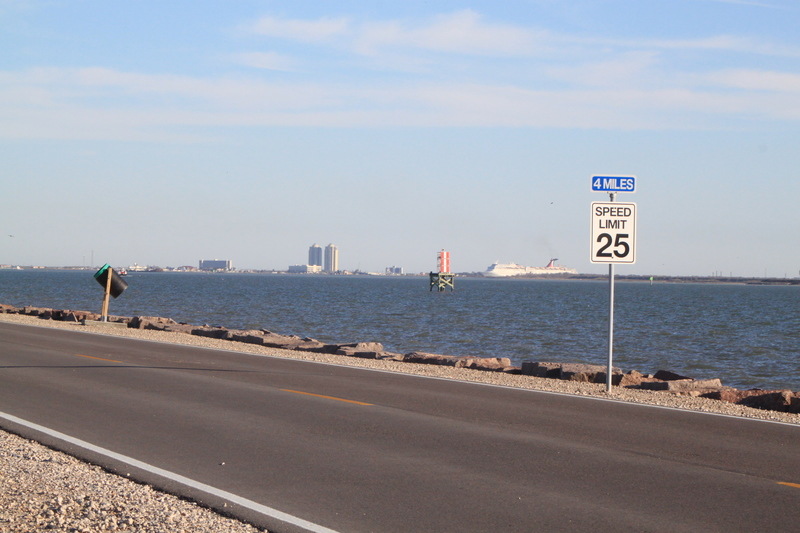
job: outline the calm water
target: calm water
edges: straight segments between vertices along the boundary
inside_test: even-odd
[[[300,275],[134,273],[128,276],[129,289],[111,304],[111,314],[167,316],[182,322],[270,330],[278,333],[308,336],[327,342],[381,341],[389,351],[404,353],[414,350],[459,355],[510,357],[517,365],[525,360],[606,363],[608,282],[537,280],[456,279],[456,292],[429,293],[426,278],[304,276]],[[742,388],[788,388],[800,391],[800,287],[697,284],[616,283],[615,367],[651,372],[664,368],[696,377],[720,377],[725,384]],[[0,303],[100,311],[103,291],[89,271],[0,271]]]

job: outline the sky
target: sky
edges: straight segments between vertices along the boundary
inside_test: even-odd
[[[636,192],[617,195],[617,201],[637,202],[636,264],[617,266],[616,274],[798,277],[800,271],[800,3],[795,0],[687,0],[329,1],[193,1],[0,0],[0,265],[196,265],[200,259],[229,259],[239,269],[280,269],[307,262],[309,245],[337,245],[342,269],[382,272],[388,265],[419,273],[436,269],[436,252],[450,250],[453,272],[482,271],[496,261],[543,267],[550,258],[584,273],[607,273],[608,266],[590,262],[591,202],[608,200],[608,194],[591,191],[592,175],[636,175]]]

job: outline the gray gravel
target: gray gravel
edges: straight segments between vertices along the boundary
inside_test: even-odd
[[[253,533],[261,530],[235,520],[223,517],[212,511],[121,477],[107,473],[98,467],[84,463],[72,457],[11,434],[0,431],[0,533],[37,532],[97,532],[122,531],[150,533],[199,532],[215,533],[222,532]]]
[[[259,530],[243,523],[223,517],[207,509],[136,483],[14,435],[0,431],[0,533],[28,531],[87,532],[115,531],[160,532],[254,532]],[[800,415],[759,410],[718,401],[651,391],[616,389],[609,395],[603,385],[581,383],[455,368],[289,351],[199,337],[184,334],[119,328],[101,324],[84,326],[11,314],[0,314],[1,321],[174,343],[336,364],[496,385],[594,397],[780,422],[800,425]]]

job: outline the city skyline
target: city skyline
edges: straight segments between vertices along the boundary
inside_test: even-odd
[[[333,242],[346,253],[340,268],[376,272],[397,264],[410,273],[434,270],[436,250],[451,250],[455,272],[478,272],[495,262],[539,266],[558,256],[560,264],[588,273],[603,273],[606,266],[590,263],[590,205],[609,198],[590,189],[593,175],[637,175],[637,188],[623,199],[638,205],[636,264],[619,265],[618,274],[669,275],[797,276],[800,271],[800,154],[796,146],[800,123],[800,4],[792,0],[608,0],[475,2],[323,3],[300,0],[279,6],[259,0],[125,3],[12,0],[0,3],[0,43],[6,52],[0,74],[1,263],[16,265],[81,265],[92,257],[111,264],[188,265],[203,257],[230,257],[240,269],[280,270],[298,262],[298,243]]]

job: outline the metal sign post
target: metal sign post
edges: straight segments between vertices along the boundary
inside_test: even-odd
[[[621,192],[634,192],[636,180],[635,176],[593,176],[592,181],[592,191],[609,192],[610,202],[592,202],[592,217],[590,257],[592,263],[609,263],[609,306],[607,374],[606,378],[607,392],[611,392],[612,384],[615,282],[615,263],[635,264],[636,222],[636,204],[616,202],[616,193]]]
[[[607,392],[611,393],[612,383],[613,353],[614,314],[615,288],[615,263],[608,264],[609,272],[609,303],[608,326],[608,344],[607,367],[607,374],[606,378]],[[612,204],[615,200],[616,193],[608,193]]]

